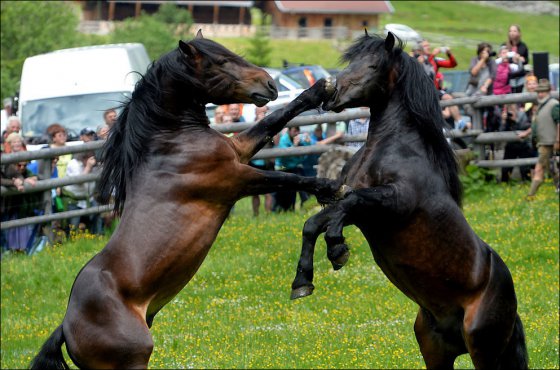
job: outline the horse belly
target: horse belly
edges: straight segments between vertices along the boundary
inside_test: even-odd
[[[393,284],[409,297],[420,305],[431,309],[434,313],[439,312],[446,313],[450,310],[455,311],[465,303],[474,292],[483,288],[481,283],[486,282],[488,261],[485,257],[486,252],[479,247],[474,234],[460,225],[454,231],[452,226],[447,226],[452,229],[444,232],[437,225],[431,224],[424,219],[418,218],[406,227],[391,235],[385,235],[381,238],[371,232],[363,232],[370,245],[373,256],[379,266]]]

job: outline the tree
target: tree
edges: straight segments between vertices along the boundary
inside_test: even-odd
[[[256,27],[256,31],[253,37],[249,41],[250,45],[247,51],[246,59],[257,66],[264,67],[270,65],[272,48],[270,45],[270,40],[268,36],[268,30],[270,23],[270,16],[263,13],[256,9],[252,10],[253,23]]]
[[[111,41],[116,43],[125,42],[140,42],[145,46],[151,58],[156,59],[162,55],[177,47],[179,38],[192,38],[187,35],[193,22],[192,17],[189,11],[178,7],[172,3],[166,3],[161,5],[157,12],[151,16],[143,12],[138,18],[129,18],[117,25],[111,37]]]
[[[1,52],[1,91],[2,99],[14,95],[18,88],[23,62],[27,57],[63,48],[77,46],[81,40],[80,35],[76,32],[79,22],[79,11],[77,7],[67,2],[45,1],[1,1],[1,34],[0,38]]]

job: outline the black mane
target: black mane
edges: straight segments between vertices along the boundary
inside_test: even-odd
[[[409,114],[413,125],[419,132],[423,140],[429,160],[439,169],[446,182],[449,192],[457,204],[461,205],[462,195],[462,186],[458,176],[458,168],[455,155],[442,131],[445,126],[439,101],[438,93],[433,82],[427,75],[418,61],[404,52],[402,41],[396,38],[397,42],[390,58],[385,58],[384,63],[391,63],[396,66],[398,75],[394,92],[400,95],[399,104],[402,104]],[[377,35],[364,35],[348,48],[342,57],[342,61],[350,61],[363,53],[375,53],[384,49],[385,39]]]
[[[138,82],[130,99],[121,106],[122,110],[104,146],[101,161],[103,165],[96,196],[100,202],[106,204],[113,198],[115,213],[121,214],[125,203],[127,186],[131,184],[133,175],[145,160],[149,150],[148,146],[155,136],[164,132],[175,132],[189,125],[209,124],[204,108],[207,100],[205,83],[195,78],[194,67],[185,61],[185,56],[178,47],[151,64],[146,73]],[[210,64],[218,62],[218,58],[240,58],[220,45],[208,39],[195,39],[188,42],[200,53],[204,55],[205,62]],[[181,105],[172,110],[164,105],[180,96]]]

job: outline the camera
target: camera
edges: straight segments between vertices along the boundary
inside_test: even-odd
[[[489,57],[494,57],[498,54],[494,51],[490,51],[492,52],[489,52]]]

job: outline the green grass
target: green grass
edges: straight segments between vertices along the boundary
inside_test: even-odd
[[[423,368],[424,364],[414,338],[413,327],[417,307],[390,283],[373,261],[369,248],[356,228],[350,226],[344,230],[352,251],[348,265],[335,273],[326,259],[324,241],[320,237],[316,255],[315,293],[310,297],[294,301],[289,300],[290,287],[299,255],[301,226],[315,211],[311,205],[293,214],[263,215],[256,219],[251,216],[249,199],[238,202],[233,214],[223,227],[215,244],[194,279],[156,316],[152,330],[155,346],[150,368]],[[551,183],[547,182],[542,186],[534,202],[523,201],[529,185],[488,185],[485,193],[469,196],[465,201],[464,212],[473,229],[500,254],[511,270],[519,300],[519,312],[525,327],[531,368],[559,368],[559,256],[559,229],[558,200]],[[44,341],[62,320],[72,282],[80,269],[107,241],[86,235],[66,244],[47,249],[34,257],[11,256],[1,261],[1,368],[21,368],[26,366]],[[456,363],[457,368],[473,368],[469,356],[461,356]]]
[[[507,32],[510,24],[519,24],[522,31],[522,38],[529,48],[529,52],[549,52],[549,63],[556,63],[559,58],[559,18],[553,15],[538,15],[509,11],[502,9],[484,6],[464,1],[390,1],[395,9],[395,14],[384,14],[380,16],[379,30],[371,29],[369,31],[381,33],[384,25],[390,23],[399,23],[408,25],[430,41],[433,47],[446,45],[451,47],[458,62],[457,70],[467,70],[472,57],[476,55],[476,45],[483,41],[491,43],[496,48],[507,39]],[[271,40],[272,53],[270,67],[281,68],[283,59],[298,63],[319,64],[326,68],[341,68],[338,62],[342,50],[349,45],[349,41],[319,40]],[[213,38],[235,52],[244,54],[249,46],[249,38],[219,38]],[[406,50],[410,51],[411,45],[407,45]]]

